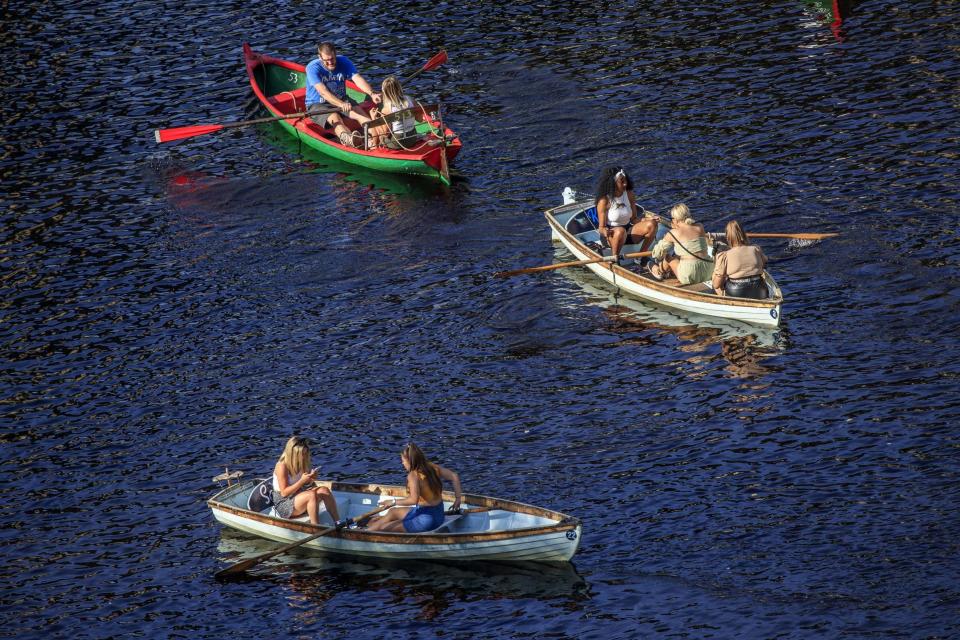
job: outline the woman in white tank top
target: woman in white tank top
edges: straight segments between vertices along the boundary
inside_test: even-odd
[[[307,513],[312,524],[319,524],[319,505],[322,503],[335,522],[340,520],[335,499],[329,489],[325,487],[304,488],[316,479],[317,469],[310,469],[311,459],[308,439],[294,436],[287,441],[283,452],[275,466],[273,477],[273,493],[274,509],[280,518],[294,518]]]
[[[598,228],[601,238],[611,249],[613,255],[618,257],[625,243],[641,244],[640,251],[646,251],[655,239],[658,225],[657,221],[652,218],[638,219],[637,208],[634,197],[632,181],[622,168],[607,167],[601,175],[595,200],[598,218]],[[646,261],[645,257],[641,263]]]
[[[374,126],[367,129],[370,136],[370,149],[375,148],[384,144],[390,140],[401,140],[416,134],[416,121],[412,112],[408,112],[398,119],[394,119],[392,122]],[[413,100],[405,95],[399,81],[393,76],[388,76],[382,83],[382,94],[383,98],[379,115],[386,116],[415,106]]]

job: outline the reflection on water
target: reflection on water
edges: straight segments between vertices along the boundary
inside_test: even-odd
[[[455,563],[361,559],[345,556],[321,555],[298,549],[260,564],[248,580],[269,580],[290,586],[290,599],[322,605],[335,595],[346,592],[388,591],[395,603],[415,603],[419,608],[419,619],[433,620],[456,602],[484,599],[537,599],[552,602],[555,606],[574,607],[591,597],[589,585],[570,563]],[[226,562],[236,562],[239,556],[250,557],[276,549],[277,543],[254,537],[229,529],[223,529],[217,550],[223,555]]]
[[[720,344],[722,357],[727,361],[726,370],[735,377],[760,377],[778,369],[771,365],[763,364],[763,360],[780,354],[786,350],[787,342],[784,328],[770,329],[730,320],[724,320],[676,310],[669,310],[635,299],[607,286],[587,269],[571,268],[559,270],[584,293],[589,303],[603,307],[603,314],[610,321],[609,331],[625,336],[621,343],[639,345],[651,344],[659,340],[658,335],[670,334],[678,340],[677,350],[691,355],[686,358],[688,376],[696,377],[701,369],[698,364],[713,357],[711,353],[715,345]]]

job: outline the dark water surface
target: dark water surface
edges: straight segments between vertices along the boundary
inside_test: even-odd
[[[5,3],[1,9],[7,65],[0,106],[3,200],[0,258],[1,605],[3,637],[394,637],[418,632],[425,637],[947,638],[960,636],[960,455],[958,378],[960,5],[946,0],[856,2],[839,28],[813,2],[711,3],[371,3],[351,17],[318,3]],[[235,557],[269,550],[272,544],[220,529],[204,504],[224,466],[267,475],[289,433],[302,432],[325,444],[315,456],[327,478],[400,483],[397,450],[410,438],[461,474],[467,490],[555,508],[583,518],[583,545],[571,566],[546,568],[377,564],[293,554],[266,563],[249,582],[218,584],[211,575]],[[713,230],[735,215],[752,231],[841,231],[841,238],[817,244],[763,243],[787,299],[778,333],[703,323],[614,296],[582,271],[497,281],[490,273],[566,257],[551,245],[541,211],[558,203],[564,185],[591,192],[600,166],[621,162],[633,173],[641,202],[658,211],[681,199]],[[389,72],[410,72],[445,45],[451,61],[410,85],[414,95],[444,101],[465,144],[452,189],[349,169],[298,150],[275,126],[237,130],[159,147],[152,128],[238,120],[255,114],[241,59],[241,44],[306,62],[318,37],[333,38],[375,84]]]

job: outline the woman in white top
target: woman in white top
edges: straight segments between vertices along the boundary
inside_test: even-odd
[[[368,132],[370,139],[370,148],[372,149],[384,144],[391,140],[401,141],[416,134],[416,120],[411,111],[391,122],[369,127]],[[415,106],[413,100],[405,94],[399,81],[393,76],[389,76],[382,82],[382,103],[379,111],[374,110],[371,115],[375,117],[386,116]]]
[[[601,237],[611,249],[612,255],[618,256],[625,243],[642,244],[640,251],[646,251],[655,238],[658,224],[653,218],[638,219],[638,210],[635,200],[632,181],[622,168],[608,167],[602,173],[599,181],[595,200],[598,219],[598,230]]]
[[[304,488],[315,480],[318,470],[311,467],[311,455],[307,438],[293,436],[287,442],[283,452],[275,466],[273,477],[273,493],[274,509],[280,518],[294,518],[307,513],[312,524],[319,524],[319,503],[322,502],[334,521],[339,521],[339,516],[335,499],[329,489],[325,487]]]

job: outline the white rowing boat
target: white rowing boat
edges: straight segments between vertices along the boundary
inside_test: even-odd
[[[624,261],[620,266],[608,260],[584,266],[604,281],[639,299],[696,314],[739,321],[766,327],[778,327],[781,317],[782,293],[772,276],[766,270],[763,275],[771,297],[762,300],[716,295],[710,282],[681,285],[674,277],[659,282],[642,269],[637,261]],[[554,242],[560,242],[579,260],[601,259],[600,237],[595,224],[587,213],[595,204],[591,201],[578,201],[550,209],[544,213],[551,229],[551,237]],[[640,245],[625,245],[622,254],[640,252]]]
[[[371,532],[361,528],[347,528],[304,543],[303,548],[329,553],[377,558],[456,561],[515,561],[568,562],[579,548],[582,525],[579,520],[565,514],[508,500],[465,494],[461,506],[463,514],[448,514],[440,527],[428,532],[413,534],[405,533]],[[291,543],[324,531],[333,524],[328,513],[321,513],[319,526],[311,524],[307,518],[285,519],[277,516],[271,507],[258,512],[250,508],[250,497],[259,482],[251,480],[230,486],[216,494],[208,503],[216,520],[226,526],[278,542]],[[406,487],[371,484],[358,484],[318,481],[318,485],[330,488],[336,499],[341,517],[356,518],[374,508],[381,499],[406,496]],[[444,491],[445,510],[451,506],[454,496]]]

